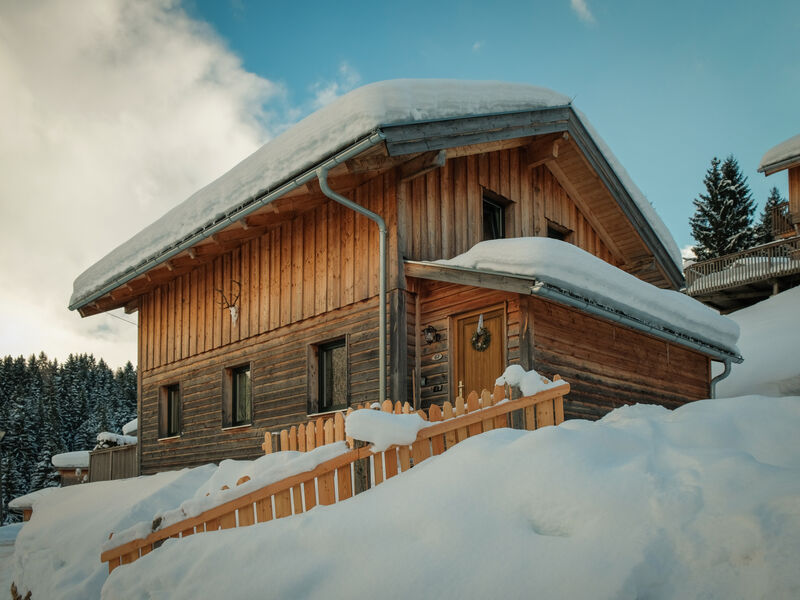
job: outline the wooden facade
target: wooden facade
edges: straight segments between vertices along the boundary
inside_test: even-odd
[[[669,406],[708,395],[709,357],[580,312],[519,293],[407,277],[405,262],[456,257],[484,239],[483,204],[486,196],[502,207],[505,237],[548,236],[555,231],[561,238],[648,282],[664,288],[675,287],[638,227],[630,220],[574,139],[563,133],[548,133],[394,157],[381,144],[330,171],[331,188],[383,217],[388,227],[388,397],[419,407],[454,399],[460,385],[492,388],[494,381],[473,382],[453,370],[474,372],[464,353],[466,319],[495,318],[492,351],[498,364],[535,365],[545,375],[561,373],[573,387],[565,404],[567,416],[595,418],[624,402],[657,401]],[[298,188],[81,309],[84,315],[123,305],[139,312],[139,457],[141,474],[230,458],[256,458],[265,434],[304,420],[316,411],[317,351],[331,341],[345,342],[348,402],[355,403],[378,400],[378,230],[371,221],[325,197],[312,182]],[[251,367],[252,423],[236,427],[223,427],[223,398],[227,372],[243,365]],[[162,389],[179,384],[181,392],[180,435],[159,440],[159,413],[164,411]],[[439,336],[431,345],[421,339],[420,329],[431,325]]]

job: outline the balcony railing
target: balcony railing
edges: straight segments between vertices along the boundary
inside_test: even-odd
[[[771,214],[772,234],[773,238],[779,238],[789,234],[793,234],[795,231],[792,220],[792,216],[789,210],[789,202],[783,202],[772,207]]]
[[[763,245],[744,251],[692,264],[685,269],[686,293],[691,296],[695,296],[794,274],[800,273],[800,235]]]

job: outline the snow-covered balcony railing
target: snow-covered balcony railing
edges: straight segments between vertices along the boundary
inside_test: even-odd
[[[800,236],[765,244],[737,253],[695,263],[685,269],[686,287],[687,294],[694,296],[784,276],[800,273]]]
[[[306,512],[318,505],[330,505],[349,498],[387,480],[435,455],[439,455],[465,439],[493,429],[512,425],[530,430],[561,423],[563,419],[563,399],[571,387],[556,374],[552,382],[543,381],[535,394],[511,399],[510,388],[495,385],[494,392],[471,393],[454,407],[447,401],[442,408],[432,405],[428,413],[395,414],[390,401],[386,401],[382,411],[358,409],[348,417],[347,434],[355,439],[352,449],[344,442],[323,445],[307,452],[276,452],[262,458],[274,461],[287,457],[283,463],[288,464],[293,460],[303,468],[294,470],[283,468],[281,479],[241,477],[231,489],[226,486],[219,492],[200,500],[195,499],[185,502],[179,508],[159,515],[151,522],[144,522],[125,531],[112,534],[102,548],[101,561],[109,564],[109,573],[117,567],[134,561],[156,549],[168,538],[181,538],[198,533],[251,525]],[[374,438],[359,441],[359,437]]]

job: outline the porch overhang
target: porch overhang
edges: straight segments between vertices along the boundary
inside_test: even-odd
[[[531,276],[469,268],[424,261],[404,261],[405,276],[410,277],[535,296],[580,310],[611,321],[617,322],[627,327],[694,350],[722,362],[731,361],[737,363],[743,362],[742,357],[707,340],[689,335],[673,328],[667,323],[655,319],[651,322],[613,306],[602,304],[584,295],[578,290],[568,290],[537,275]]]

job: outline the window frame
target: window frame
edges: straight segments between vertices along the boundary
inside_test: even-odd
[[[307,410],[307,415],[328,414],[347,409],[351,404],[350,379],[350,337],[348,333],[343,336],[336,336],[308,345],[308,376],[307,395],[308,399]],[[323,382],[322,377],[322,366],[323,352],[342,346],[345,351],[345,364],[344,368],[345,384],[345,407],[324,409],[320,406]]]
[[[514,203],[513,201],[489,189],[481,186],[481,240],[484,241],[492,239],[506,239],[514,229],[513,224],[513,211],[511,210]],[[499,210],[501,214],[500,222],[502,231],[500,237],[496,237],[490,238],[486,236],[485,208],[487,204],[491,205]]]
[[[222,426],[223,429],[232,429],[252,426],[254,419],[253,386],[254,382],[253,373],[253,364],[250,362],[228,367],[224,370],[223,387]],[[247,399],[249,406],[249,419],[244,421],[237,421],[236,417],[237,409],[237,375],[244,371],[249,372],[249,393]]]
[[[183,391],[181,382],[160,385],[159,389],[159,407],[158,430],[158,440],[164,440],[173,439],[181,437],[182,433],[182,409]],[[170,414],[170,392],[177,392],[177,421],[174,433],[169,429]]]

